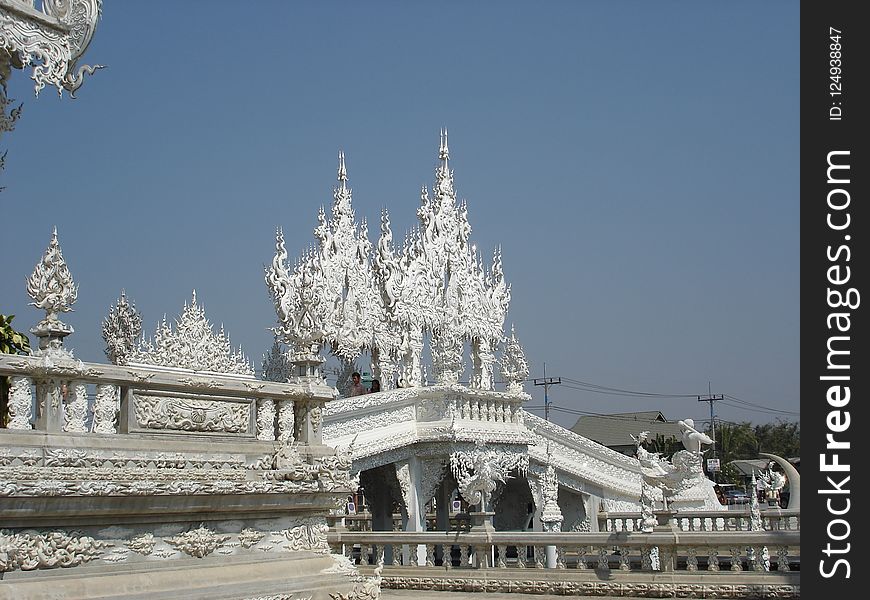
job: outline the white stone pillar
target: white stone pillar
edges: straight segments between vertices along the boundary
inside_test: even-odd
[[[426,532],[425,505],[428,499],[423,497],[422,482],[422,464],[420,458],[416,456],[411,456],[408,461],[409,484],[405,497],[407,517],[404,527],[405,532]],[[426,548],[424,543],[410,548],[406,545],[403,550],[406,565],[410,563],[410,552],[416,552],[417,565],[425,565],[426,555]]]

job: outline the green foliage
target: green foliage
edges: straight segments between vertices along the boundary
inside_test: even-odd
[[[786,458],[800,456],[800,422],[792,422],[778,421],[761,425],[753,425],[749,422],[735,423],[718,423],[716,429],[716,450],[722,466],[721,478],[731,483],[742,484],[743,480],[736,469],[728,463],[732,461],[744,459],[757,459],[761,451]]]
[[[666,437],[658,433],[653,440],[649,440],[646,444],[647,449],[653,452],[657,452],[666,457],[670,457],[678,451],[683,449],[682,442],[677,438],[673,436]]]
[[[15,315],[6,316],[0,313],[0,353],[13,354],[30,354],[30,341],[27,335],[17,331],[12,327],[11,323]]]
[[[16,331],[11,325],[14,315],[5,316],[7,315],[0,314],[0,353],[11,354],[30,354],[30,341],[27,335]],[[8,416],[7,413],[8,382],[8,378],[4,376],[0,376],[0,427],[5,427]]]

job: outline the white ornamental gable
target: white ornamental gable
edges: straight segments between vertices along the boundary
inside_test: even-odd
[[[129,354],[128,365],[146,365],[247,376],[254,376],[254,370],[240,348],[234,352],[222,325],[218,333],[214,332],[211,324],[206,317],[204,307],[197,303],[195,290],[190,304],[185,303],[182,313],[175,323],[175,327],[164,318],[159,324],[152,340],[140,342],[139,347]]]

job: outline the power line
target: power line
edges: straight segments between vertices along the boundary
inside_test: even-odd
[[[534,379],[533,382],[535,386],[544,385],[544,398],[545,420],[549,421],[549,416],[550,404],[548,398],[548,390],[551,385],[558,385],[562,383],[560,378],[546,378],[546,363],[543,364],[543,379]]]

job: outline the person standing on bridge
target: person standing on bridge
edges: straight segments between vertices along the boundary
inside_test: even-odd
[[[356,396],[361,395],[367,393],[366,389],[361,383],[361,376],[359,372],[353,372],[351,378],[352,376],[352,383],[350,387],[350,396]]]

